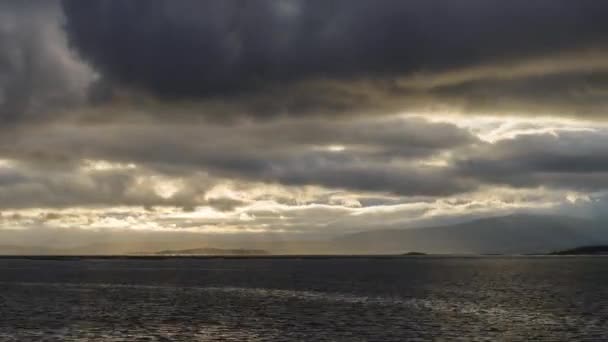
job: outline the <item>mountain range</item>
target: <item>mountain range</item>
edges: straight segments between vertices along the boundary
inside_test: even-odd
[[[162,255],[179,254],[233,255],[286,254],[401,254],[411,252],[420,252],[438,254],[508,254],[547,253],[584,246],[608,244],[608,231],[598,222],[586,219],[562,216],[525,215],[519,214],[505,216],[484,218],[456,224],[416,228],[386,229],[367,231],[339,236],[329,240],[317,241],[281,241],[274,239],[261,240],[254,243],[233,245],[220,243],[213,245],[201,238],[199,247],[184,244],[174,243],[163,244],[158,241],[142,242],[137,249],[130,243],[99,243],[67,248],[35,246],[0,245],[0,255],[50,255],[139,254],[158,254]]]
[[[441,226],[406,229],[394,229],[370,231],[346,235],[335,239],[331,242],[341,250],[362,253],[401,253],[411,251],[430,253],[498,253],[510,254],[529,253],[543,253],[585,245],[604,243],[608,240],[608,232],[595,222],[590,220],[563,216],[526,215],[519,214],[506,216],[484,218],[457,224]]]

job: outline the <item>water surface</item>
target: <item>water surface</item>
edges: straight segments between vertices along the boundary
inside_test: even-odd
[[[0,259],[0,341],[99,341],[216,341],[403,341],[450,340],[475,341],[584,340],[595,341],[608,339],[608,257],[482,257],[476,258],[408,257],[404,258],[337,258],[315,259],[304,258],[188,259],[141,260],[137,259],[31,260],[21,259]]]

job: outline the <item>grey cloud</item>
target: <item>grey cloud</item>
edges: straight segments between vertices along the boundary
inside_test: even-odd
[[[0,6],[0,121],[7,123],[14,123],[25,118],[36,120],[50,118],[58,111],[83,103],[86,99],[87,87],[92,78],[92,71],[68,50],[66,38],[61,28],[62,12],[58,1],[3,1]]]
[[[568,72],[509,79],[478,79],[456,84],[440,85],[429,91],[429,97],[459,106],[464,112],[485,113],[536,113],[558,115],[594,117],[603,117],[608,107],[608,73],[606,69],[592,71],[578,72]],[[580,63],[584,65],[585,61],[581,59]]]
[[[196,174],[207,174],[213,179],[231,179],[241,182],[259,182],[298,186],[310,185],[361,192],[392,193],[398,196],[423,199],[472,192],[488,186],[505,186],[521,188],[543,187],[588,192],[608,187],[608,169],[605,145],[608,138],[605,128],[594,131],[558,131],[557,135],[534,132],[537,126],[524,125],[515,129],[531,129],[530,133],[490,143],[478,139],[466,129],[443,123],[432,123],[421,119],[405,118],[378,118],[358,119],[348,123],[341,120],[313,120],[292,118],[265,122],[244,122],[229,125],[205,123],[196,125],[156,123],[89,125],[78,124],[45,125],[27,130],[28,135],[19,135],[4,150],[4,157],[20,160],[25,171],[8,170],[0,172],[0,185],[27,190],[22,198],[8,191],[5,200],[9,203],[21,198],[24,206],[28,197],[54,203],[67,196],[66,203],[77,204],[80,196],[83,203],[116,203],[153,206],[166,204],[188,207],[206,204],[227,212],[247,203],[229,198],[201,200],[202,196],[215,181],[201,181]],[[135,185],[139,176],[155,175],[185,181],[181,190],[170,199],[163,199],[153,192],[151,185],[140,187],[140,192],[126,191]],[[138,164],[139,169],[101,172],[97,178],[73,174],[82,159]],[[63,194],[53,199],[36,193],[32,185],[42,183],[49,194]],[[46,170],[35,175],[42,180],[32,181],[27,173],[34,169]]]
[[[599,130],[595,132],[560,132],[557,136],[552,134],[539,134],[523,135],[513,139],[502,140],[494,144],[487,144],[469,151],[467,156],[459,158],[453,165],[456,173],[491,184],[501,184],[518,187],[525,187],[546,186],[554,188],[563,188],[584,191],[598,191],[608,187],[608,152],[605,147],[607,142],[608,136],[605,130]]]
[[[165,197],[161,192],[164,178],[155,178],[163,175],[150,170],[141,169],[135,170],[116,169],[106,170],[86,170],[76,164],[59,168],[43,166],[27,163],[16,163],[10,166],[0,166],[0,208],[34,208],[38,207],[59,208],[86,206],[185,206],[208,205],[215,207],[218,203],[207,203],[202,196],[216,182],[199,173],[191,173],[182,180],[184,185],[176,188],[173,195]]]
[[[246,202],[239,200],[228,198],[211,198],[206,201],[205,204],[219,211],[231,211],[238,207],[240,207],[246,204]]]
[[[206,104],[196,113],[219,117],[247,114],[256,115],[392,112],[405,109],[412,110],[440,105],[464,108],[468,111],[535,111],[561,108],[563,96],[571,93],[573,89],[587,90],[588,82],[584,76],[569,79],[568,86],[539,91],[537,84],[552,85],[553,74],[584,71],[563,60],[565,56],[581,54],[579,66],[596,57],[584,55],[589,49],[605,51],[608,26],[603,19],[608,13],[608,5],[593,0],[490,1],[475,0],[457,1],[338,0],[322,1],[287,0],[223,1],[91,1],[63,0],[67,21],[66,30],[73,47],[105,77],[109,89],[127,87],[148,91],[164,99],[202,99]],[[588,115],[602,115],[596,111],[607,107],[604,98],[583,92],[579,101],[570,102],[569,111],[584,111]],[[515,73],[520,80],[515,82],[504,79],[501,75]],[[430,87],[419,87],[447,77],[447,84],[440,82]],[[540,57],[545,58],[542,64],[528,63]],[[596,89],[607,89],[601,81]],[[497,73],[493,66],[504,69]],[[586,105],[593,99],[594,106]],[[462,74],[455,79],[454,72]]]
[[[439,69],[460,65],[465,66],[481,61],[589,45],[602,45],[608,29],[601,17],[608,11],[608,7],[596,1],[557,1],[515,2],[470,0],[457,2],[445,1],[401,1],[385,0],[378,2],[359,0],[303,1],[298,0],[214,1],[94,1],[85,3],[67,0],[63,2],[68,21],[67,30],[75,47],[110,77],[149,88],[166,95],[196,95],[234,90],[268,80],[281,82],[321,75],[339,77]]]
[[[64,1],[2,2],[0,36],[0,114],[4,122],[74,118],[91,121],[127,121],[152,114],[169,122],[200,117],[227,120],[242,116],[271,117],[290,115],[313,116],[385,114],[399,112],[455,110],[467,113],[537,113],[602,117],[608,107],[605,76],[608,72],[605,16],[608,6],[596,1],[480,1],[384,1],[346,0],[316,1],[290,0],[221,1],[167,0],[145,1]],[[79,107],[88,97],[90,105],[103,105],[96,109]]]
[[[418,165],[417,161],[433,157],[456,148],[464,148],[479,141],[472,134],[451,124],[432,123],[419,119],[391,119],[377,120],[361,119],[347,123],[339,121],[282,120],[263,123],[245,123],[234,125],[207,124],[201,125],[175,125],[159,124],[73,126],[67,125],[41,126],[16,139],[4,155],[38,165],[64,165],[83,159],[98,159],[137,164],[172,177],[181,177],[197,171],[208,172],[215,177],[241,179],[251,181],[276,182],[289,185],[316,185],[366,191],[392,192],[404,195],[439,195],[472,190],[476,185],[447,173],[440,168]]]

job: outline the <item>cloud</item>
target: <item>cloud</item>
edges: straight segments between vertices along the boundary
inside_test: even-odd
[[[97,229],[180,230],[213,233],[283,233],[321,235],[369,228],[442,223],[477,216],[528,210],[558,211],[582,201],[589,204],[608,188],[607,125],[602,121],[608,108],[607,5],[597,1],[540,0],[535,2],[487,0],[444,1],[288,0],[169,1],[46,1],[7,1],[0,4],[0,205],[3,228],[46,229],[50,237],[60,229],[81,226]]]
[[[553,115],[602,118],[607,108],[607,49],[605,39],[608,27],[601,19],[608,7],[596,1],[559,1],[513,2],[468,0],[463,2],[436,1],[384,1],[372,4],[365,0],[316,2],[298,0],[212,1],[160,1],[148,2],[98,1],[82,2],[68,0],[44,2],[9,1],[2,4],[0,70],[0,113],[4,122],[20,122],[57,120],[130,121],[150,116],[171,122],[204,118],[227,121],[242,117],[271,118],[279,116],[328,117],[338,115],[380,115],[402,112],[454,112],[466,114]]]
[[[99,1],[87,2],[64,0],[63,6],[67,20],[66,30],[72,46],[104,77],[109,89],[135,88],[166,100],[198,100],[206,104],[196,112],[213,117],[244,115],[255,116],[385,112],[449,107],[467,112],[531,112],[557,110],[563,115],[600,115],[606,107],[605,96],[597,96],[605,91],[607,25],[602,18],[608,11],[608,6],[596,1],[555,1],[515,2],[470,0],[462,1],[396,1],[334,0],[321,2],[300,0],[212,1],[161,1],[147,2]]]
[[[4,1],[0,6],[0,123],[13,123],[27,119],[31,120],[50,119],[55,112],[86,102],[87,88],[93,77],[93,72],[68,49],[65,35],[61,27],[62,14],[59,1],[33,1],[29,2],[13,1]]]
[[[131,163],[173,177],[185,177],[200,171],[219,178],[232,178],[250,181],[275,182],[288,185],[312,185],[366,191],[392,192],[407,195],[439,195],[472,190],[475,185],[445,173],[442,167],[432,167],[420,162],[432,158],[441,158],[442,153],[478,142],[472,134],[451,124],[430,122],[415,118],[385,118],[372,120],[360,119],[346,123],[340,120],[324,121],[290,119],[225,125],[207,123],[198,125],[149,123],[110,125],[58,124],[29,128],[26,134],[14,137],[12,145],[4,150],[7,157],[30,163],[31,167],[48,168],[50,164],[59,167],[68,167],[83,160],[104,160],[125,165]],[[136,173],[137,170],[115,170],[121,173]]]
[[[324,2],[314,2],[294,0],[278,1],[261,0],[246,2],[230,0],[219,3],[211,1],[166,1],[125,3],[121,1],[94,2],[85,4],[79,1],[64,1],[70,39],[83,55],[111,77],[146,87],[167,95],[197,95],[234,90],[262,81],[287,81],[321,75],[331,78],[448,68],[456,66],[467,66],[481,61],[582,46],[602,44],[608,27],[599,19],[608,7],[596,2],[540,1],[534,3],[469,0],[457,3],[445,1],[386,1],[375,3],[359,0],[335,0]]]
[[[608,166],[605,162],[607,156],[605,146],[608,137],[606,129],[597,129],[592,132],[584,131],[568,131],[550,134],[545,133],[521,135],[513,139],[502,140],[493,144],[482,145],[468,152],[467,156],[457,159],[454,164],[457,173],[476,179],[481,182],[522,187],[544,186],[552,188],[563,188],[581,191],[598,191],[608,186]]]
[[[89,163],[48,164],[40,169],[41,165],[15,161],[9,164],[0,166],[0,196],[1,208],[65,208],[83,206],[88,207],[111,206],[142,206],[149,207],[158,205],[167,206],[193,206],[201,204],[216,205],[198,197],[214,183],[203,174],[191,172],[185,180],[171,178],[143,168],[117,166],[101,168],[91,168]],[[183,187],[181,183],[187,183],[189,187]]]
[[[486,187],[507,186],[518,188],[547,188],[585,192],[607,188],[605,144],[608,130],[604,127],[570,126],[560,122],[544,121],[491,125],[475,135],[473,127],[430,121],[416,117],[357,118],[353,121],[284,118],[265,122],[251,121],[230,124],[212,123],[197,124],[142,122],[135,124],[69,124],[43,125],[13,137],[11,145],[4,148],[4,156],[18,162],[19,168],[5,167],[0,174],[0,185],[14,190],[6,193],[4,203],[13,203],[20,198],[25,206],[29,197],[36,205],[53,204],[76,205],[82,203],[113,205],[173,205],[190,208],[200,205],[211,205],[220,210],[230,211],[250,202],[231,196],[204,196],[212,187],[225,180],[294,186],[312,186],[356,192],[391,194],[404,198],[434,198],[474,192]],[[36,196],[34,189],[46,189]],[[20,197],[14,189],[24,192]]]
[[[44,246],[58,248],[71,248],[79,246],[89,253],[118,253],[161,250],[169,246],[188,248],[206,246],[260,248],[295,252],[310,251],[311,247],[319,248],[317,241],[353,232],[365,230],[427,226],[466,221],[488,215],[503,215],[528,212],[547,213],[561,205],[565,209],[564,193],[540,189],[516,190],[505,188],[494,188],[489,191],[435,200],[397,203],[362,208],[326,202],[320,199],[326,195],[345,198],[358,195],[346,193],[330,193],[317,189],[313,191],[312,202],[284,204],[269,200],[252,202],[231,212],[224,212],[205,207],[186,212],[174,207],[159,207],[152,210],[135,207],[122,207],[7,210],[0,214],[0,236],[5,244]]]

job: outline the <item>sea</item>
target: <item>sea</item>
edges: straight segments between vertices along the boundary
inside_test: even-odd
[[[479,257],[418,256],[405,257],[301,257],[194,258],[0,258],[0,341],[603,341],[608,340],[608,257],[483,256]]]

